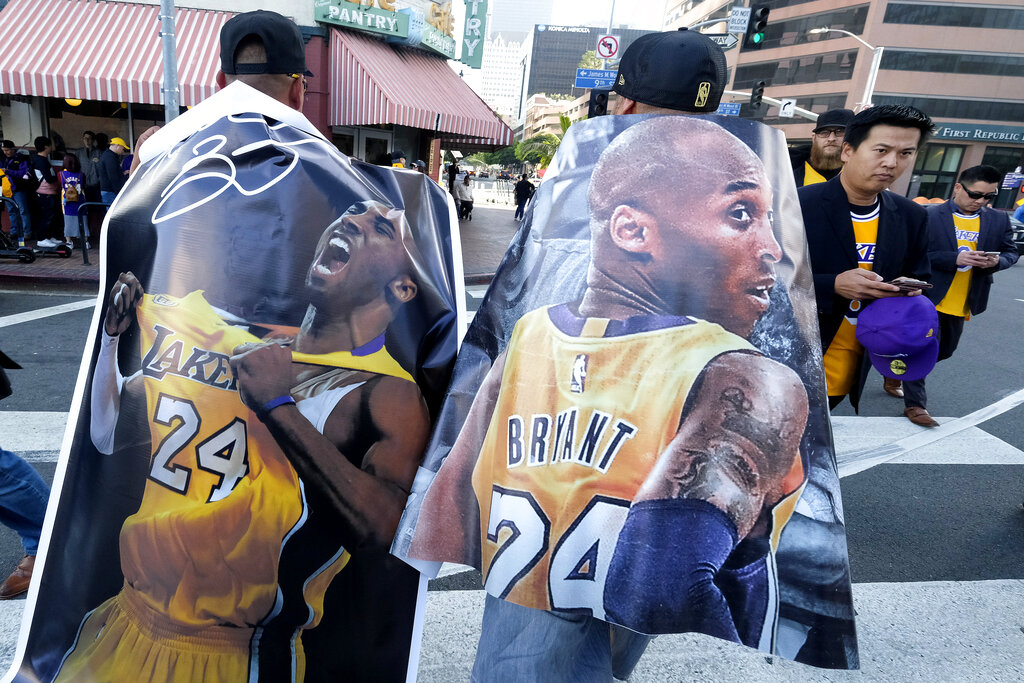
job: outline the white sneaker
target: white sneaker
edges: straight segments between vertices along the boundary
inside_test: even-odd
[[[48,248],[58,246],[59,242],[52,238],[47,239],[43,240],[37,242],[37,246],[42,247],[46,247]]]

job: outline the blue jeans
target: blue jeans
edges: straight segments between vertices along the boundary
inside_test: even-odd
[[[21,458],[13,453],[0,448],[0,522],[17,532],[20,537],[26,555],[36,555],[50,491],[47,485],[34,468]]]
[[[15,191],[12,198],[17,207],[12,207],[10,203],[6,203],[9,213],[11,229],[11,237],[15,239],[29,239],[32,237],[31,220],[29,210],[29,199],[27,193]]]
[[[487,594],[480,638],[471,678],[474,683],[495,682],[502,683],[548,681],[563,683],[611,681],[613,677],[627,679],[653,637],[640,634],[585,615],[554,611],[544,611],[521,606]]]
[[[530,198],[525,198],[518,201],[517,204],[517,208],[514,217],[515,220],[520,220],[524,218],[525,210],[527,204]]]
[[[115,199],[119,192],[113,191],[101,191],[101,199],[105,204],[109,205],[113,203]]]

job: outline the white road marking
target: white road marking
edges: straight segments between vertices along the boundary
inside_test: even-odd
[[[1024,679],[1024,642],[1020,630],[1020,615],[1024,609],[1024,581],[1012,580],[947,582],[855,583],[853,592],[861,671],[818,669],[708,636],[691,634],[657,636],[643,656],[629,681],[643,683],[675,680],[734,681],[878,682],[927,681],[1019,681]],[[419,670],[421,681],[469,680],[479,636],[484,602],[483,590],[429,591]]]
[[[0,318],[0,328],[61,314],[93,307],[96,302],[96,298],[90,298],[79,301],[6,316]]]
[[[884,446],[873,448],[862,448],[852,452],[837,454],[839,477],[845,477],[858,473],[875,466],[886,463],[905,454],[912,450],[923,447],[967,429],[973,428],[980,423],[1014,408],[1024,402],[1024,388],[998,401],[960,418],[942,423],[936,428],[918,428],[919,432]]]

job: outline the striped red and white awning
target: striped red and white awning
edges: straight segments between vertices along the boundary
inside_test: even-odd
[[[154,104],[162,104],[162,41],[160,34],[159,6],[89,0],[11,0],[0,13],[0,92],[8,94]],[[228,12],[175,8],[175,20],[180,104],[191,106],[212,95],[216,88],[215,79],[219,66],[219,30],[233,14]]]
[[[364,125],[390,123],[446,133],[461,138],[473,138],[475,142],[504,146],[511,144],[513,132],[491,109],[447,64],[443,58],[435,57],[417,49],[393,45],[372,37],[332,29],[330,40],[330,125]]]

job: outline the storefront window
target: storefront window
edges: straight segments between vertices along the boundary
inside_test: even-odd
[[[919,152],[907,196],[911,197],[922,196],[929,198],[947,198],[951,196],[965,148],[963,146],[928,143]]]
[[[1024,148],[990,146],[986,148],[981,164],[994,166],[1003,175],[1014,171],[1019,167],[1024,166]],[[1017,195],[1017,190],[1000,188],[999,194],[992,204],[992,208],[1012,209]]]

